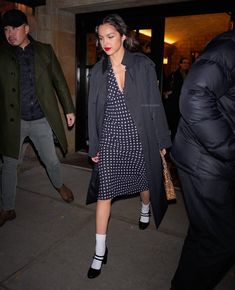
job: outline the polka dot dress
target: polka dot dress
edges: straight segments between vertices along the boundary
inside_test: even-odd
[[[100,183],[98,199],[108,199],[123,195],[135,194],[148,189],[148,184],[146,176],[146,170],[142,147],[138,134],[138,131],[126,106],[123,92],[120,91],[115,76],[111,67],[108,73],[108,93],[105,114],[99,151],[99,175]]]

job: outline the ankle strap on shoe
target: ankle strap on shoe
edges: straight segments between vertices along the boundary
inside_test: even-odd
[[[103,256],[97,255],[96,255],[92,258],[99,261],[103,261],[104,257],[104,254]]]
[[[150,212],[146,213],[141,212],[140,215],[143,217],[150,217]]]

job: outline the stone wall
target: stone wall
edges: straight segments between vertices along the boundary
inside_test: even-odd
[[[59,60],[63,70],[70,89],[70,91],[75,105],[76,79],[76,74],[75,41],[75,15],[69,12],[63,10],[59,10],[54,4],[54,0],[47,0],[46,5],[35,8],[35,15],[34,19],[31,24],[32,28],[32,34],[37,40],[48,43],[52,45]],[[66,129],[66,133],[68,141],[69,146],[68,147],[68,152],[74,152],[75,148],[75,127],[71,130],[67,130],[66,121],[63,114],[62,107],[61,109],[61,114],[63,115],[64,125]]]

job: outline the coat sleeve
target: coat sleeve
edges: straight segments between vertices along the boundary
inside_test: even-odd
[[[76,112],[75,111],[75,110],[66,80],[63,72],[59,62],[54,52],[53,48],[49,45],[49,49],[51,58],[51,73],[53,85],[56,91],[59,100],[64,110],[65,114],[72,113]]]
[[[96,97],[96,84],[94,74],[91,70],[91,72],[89,78],[89,85],[88,104],[88,125],[89,145],[89,150],[88,154],[91,158],[92,157],[96,156],[98,152],[98,146],[99,142],[98,137],[98,130],[96,120],[97,111],[96,113],[97,108],[96,103],[97,98]]]
[[[180,109],[182,117],[194,133],[198,141],[204,148],[206,150],[220,160],[229,161],[234,160],[235,156],[235,136],[232,129],[217,106],[218,99],[224,95],[229,88],[230,80],[231,77],[225,67],[216,61],[200,59],[192,67],[186,79],[182,89],[180,100]]]
[[[160,149],[165,148],[169,148],[171,145],[170,131],[169,130],[165,112],[162,102],[162,101],[159,89],[158,89],[156,72],[154,63],[151,62],[146,65],[146,74],[147,80],[146,78],[147,87],[148,93],[147,91],[147,96],[149,99],[151,117],[154,123],[155,132],[158,138],[159,142],[159,147]]]

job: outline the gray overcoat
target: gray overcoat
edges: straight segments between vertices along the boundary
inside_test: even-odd
[[[35,92],[45,116],[65,153],[67,149],[67,142],[58,104],[57,97],[62,105],[65,114],[74,112],[75,111],[71,96],[60,65],[51,45],[42,43],[31,39],[33,45],[34,53],[35,81]],[[14,51],[14,47],[6,44],[0,48],[0,154],[15,158],[18,158],[19,154],[21,109],[19,80],[19,66]]]
[[[152,209],[156,227],[159,226],[167,208],[167,202],[164,190],[162,175],[162,168],[159,150],[163,148],[167,148],[171,146],[171,139],[161,98],[157,84],[157,80],[154,63],[147,57],[140,53],[132,53],[126,50],[122,63],[126,68],[125,85],[124,92],[126,104],[135,123],[142,143],[148,179],[149,183]],[[99,137],[101,136],[107,93],[107,76],[108,58],[104,58],[97,63],[93,68],[90,75],[90,83],[88,107],[89,137],[89,156],[94,157],[98,153],[99,143]]]

